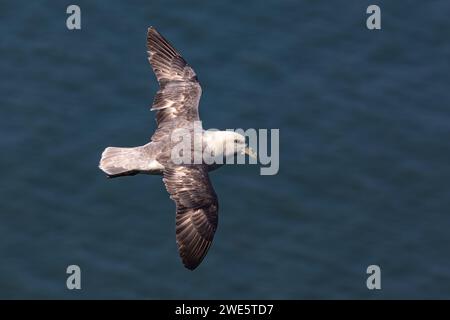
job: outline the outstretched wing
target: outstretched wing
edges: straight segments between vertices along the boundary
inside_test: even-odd
[[[176,238],[180,256],[185,267],[192,270],[196,268],[202,261],[211,245],[218,223],[218,202],[217,197],[209,179],[206,166],[200,165],[188,165],[165,168],[163,180],[172,200],[176,202]]]
[[[199,120],[198,106],[202,91],[196,75],[194,71],[172,45],[152,27],[148,29],[147,40],[147,44],[149,60],[160,86],[160,88],[155,97],[151,110],[157,110],[156,118],[158,126],[152,140],[158,140],[161,135],[166,134],[165,130],[159,130],[183,126],[181,122],[191,123],[192,121]]]

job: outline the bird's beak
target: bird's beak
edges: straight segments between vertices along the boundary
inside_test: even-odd
[[[255,159],[257,159],[257,155],[253,150],[253,149],[249,147],[245,147],[243,151],[243,154],[246,154]]]

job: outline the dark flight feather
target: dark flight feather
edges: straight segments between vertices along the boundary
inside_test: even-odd
[[[189,269],[193,270],[201,263],[211,245],[218,223],[218,203],[217,196],[210,182],[208,175],[207,167],[202,165],[188,165],[184,166],[177,166],[165,169],[163,180],[172,200],[176,202],[176,237],[178,248],[183,264]]]
[[[152,27],[148,29],[147,40],[147,45],[149,57],[149,61],[157,78],[160,88],[156,95],[151,109],[156,111],[156,118],[158,126],[152,138],[152,142],[162,139],[172,128],[192,125],[193,121],[199,120],[198,106],[202,91],[196,75],[194,71],[186,62],[177,50],[163,37]]]

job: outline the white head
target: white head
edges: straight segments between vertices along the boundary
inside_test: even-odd
[[[225,158],[232,157],[238,154],[246,154],[252,157],[256,158],[256,154],[254,152],[251,148],[247,147],[245,140],[245,136],[235,132],[231,131],[205,131],[204,133],[203,140],[206,148],[211,151],[216,156],[222,155]]]

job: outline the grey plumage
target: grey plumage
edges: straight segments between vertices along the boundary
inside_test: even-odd
[[[192,135],[192,122],[199,119],[198,106],[202,91],[196,75],[194,71],[177,51],[153,28],[148,28],[147,45],[149,56],[149,60],[160,86],[153,103],[151,110],[156,111],[157,128],[151,138],[151,142],[143,146],[134,148],[121,148],[109,147],[103,152],[99,167],[110,177],[115,177],[140,173],[157,174],[163,175],[163,181],[170,196],[176,205],[176,237],[179,253],[183,263],[188,269],[194,269],[201,263],[211,245],[218,222],[218,202],[216,194],[209,179],[208,172],[210,168],[203,164],[195,165],[176,165],[171,161],[170,154],[172,143],[170,137],[172,131],[178,128],[187,128]]]
[[[209,249],[217,227],[218,215],[218,204],[217,197],[208,177],[208,168],[204,165],[195,165],[175,166],[166,158],[168,153],[160,155],[157,159],[165,164],[164,176],[163,180],[172,200],[176,202],[176,238],[180,255],[185,266],[190,269],[196,268],[201,262]],[[161,87],[155,97],[152,109],[157,111],[156,117],[158,126],[151,140],[156,142],[167,139],[173,129],[184,127],[191,130],[193,121],[199,120],[198,106],[202,91],[195,72],[182,57],[153,27],[148,30],[147,43],[150,63]],[[166,145],[172,145],[168,140]]]
[[[186,62],[178,52],[153,28],[149,28],[147,36],[147,44],[149,60],[161,88],[157,91],[151,110],[156,110],[156,119],[158,126],[151,140],[155,141],[168,138],[167,133],[171,131],[174,127],[185,127],[190,128],[193,121],[200,120],[198,110],[199,102],[202,91],[196,75],[194,71]]]
[[[217,197],[208,177],[207,168],[203,165],[189,165],[170,167],[165,170],[163,180],[172,200],[176,202],[176,238],[180,255],[185,266],[190,269],[196,268],[204,258],[212,242],[218,223],[218,202]]]

